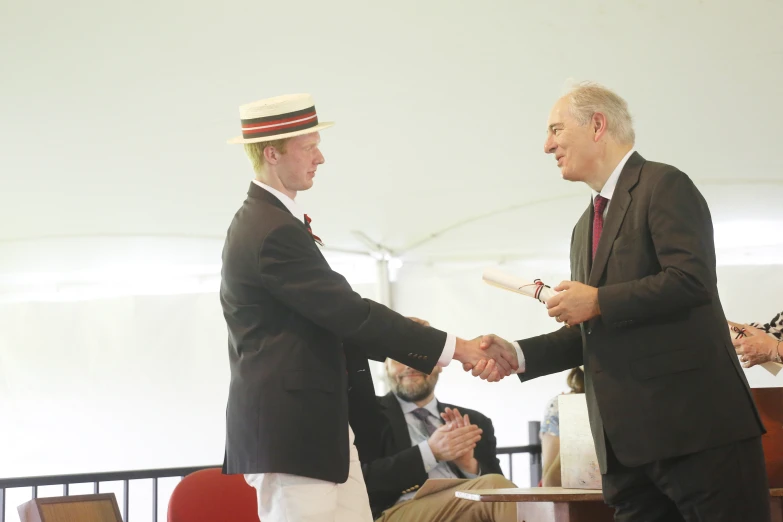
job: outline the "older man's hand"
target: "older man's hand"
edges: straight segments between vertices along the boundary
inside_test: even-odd
[[[471,371],[473,376],[477,376],[489,382],[497,382],[506,376],[497,368],[495,362],[491,359],[482,359],[475,363],[463,362],[463,368],[466,372]],[[499,351],[499,352],[511,355],[516,362],[514,369],[514,374],[519,368],[519,362],[517,358],[517,354],[513,344],[493,334],[481,336],[480,347],[483,350]]]
[[[429,327],[430,323],[426,320],[411,316],[408,316],[407,318],[421,325]]]
[[[580,324],[600,315],[600,309],[598,301],[598,289],[575,281],[563,281],[553,289],[559,293],[547,300],[548,313],[550,317],[555,317],[558,322],[562,322],[568,326],[575,326]]]
[[[472,374],[490,382],[495,382],[516,372],[519,367],[516,352],[511,344],[493,343],[484,343],[486,336],[476,338],[470,341],[464,341],[458,338],[454,358],[462,363],[465,371],[473,370]]]

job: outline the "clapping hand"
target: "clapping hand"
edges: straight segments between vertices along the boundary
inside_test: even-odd
[[[474,456],[475,443],[466,451],[452,460],[462,471],[473,474],[478,474],[479,470],[479,465]],[[471,425],[468,415],[461,416],[458,409],[446,408],[441,415],[447,426],[451,426],[451,429],[465,428]]]
[[[434,431],[427,441],[437,461],[456,461],[462,459],[468,453],[472,456],[476,443],[480,440],[482,431],[481,429],[474,425],[469,424],[460,426],[448,422]]]

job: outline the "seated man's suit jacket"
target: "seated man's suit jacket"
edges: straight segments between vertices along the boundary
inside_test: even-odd
[[[428,478],[419,447],[412,444],[404,414],[394,394],[390,393],[378,399],[384,423],[379,425],[380,437],[380,448],[373,448],[378,454],[370,454],[367,449],[357,445],[374,518],[379,517],[383,511],[394,505],[402,495],[420,488]],[[438,409],[442,413],[447,408],[458,408],[461,414],[467,414],[471,422],[483,430],[482,436],[474,451],[474,456],[479,463],[481,475],[502,473],[496,454],[496,440],[491,420],[477,411],[439,402]]]

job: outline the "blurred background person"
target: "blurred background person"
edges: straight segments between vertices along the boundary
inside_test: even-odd
[[[547,405],[540,431],[542,450],[542,480],[540,485],[544,487],[561,487],[560,442],[559,411],[558,406],[559,395],[552,398]],[[581,367],[576,367],[570,371],[567,377],[567,383],[570,389],[569,394],[579,394],[584,393],[584,374]]]

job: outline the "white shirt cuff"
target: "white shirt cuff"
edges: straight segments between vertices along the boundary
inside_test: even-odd
[[[444,348],[440,357],[437,364],[440,366],[444,367],[449,365],[453,358],[456,346],[456,336],[452,334],[448,334],[445,343]]]
[[[425,470],[428,473],[437,466],[437,462],[435,457],[427,441],[426,440],[418,444],[421,454]]]
[[[515,348],[519,366],[518,370],[514,373],[523,373],[525,370],[525,361],[523,353],[520,346],[518,342],[515,341],[512,343]]]

